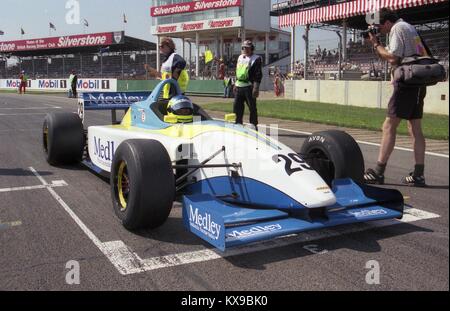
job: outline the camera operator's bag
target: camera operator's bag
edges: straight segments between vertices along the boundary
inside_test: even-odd
[[[439,82],[445,81],[446,77],[446,72],[445,67],[439,64],[439,60],[433,57],[429,48],[420,36],[423,45],[429,56],[412,56],[403,58],[400,66],[395,69],[394,74],[394,80],[399,82],[404,87],[422,87],[435,85]]]
[[[424,56],[422,57],[416,56],[404,58],[400,66],[395,69],[394,74],[394,80],[400,82],[403,87],[418,87],[431,86],[443,81],[446,79],[446,72],[444,66],[439,64],[439,60],[432,57]]]

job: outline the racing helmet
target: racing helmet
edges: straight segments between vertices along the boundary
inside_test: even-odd
[[[168,116],[176,116],[179,123],[186,123],[193,122],[193,117],[194,107],[192,101],[187,97],[183,95],[177,95],[172,98],[169,102],[167,108]]]

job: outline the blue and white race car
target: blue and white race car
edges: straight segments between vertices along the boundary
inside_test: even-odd
[[[114,212],[128,230],[159,227],[168,218],[175,200],[181,200],[183,207],[183,221],[188,230],[224,252],[227,248],[305,231],[361,222],[402,217],[404,204],[400,191],[363,185],[364,160],[360,148],[350,135],[340,131],[324,131],[308,136],[298,153],[273,137],[233,123],[233,115],[227,115],[224,121],[213,120],[200,106],[194,105],[194,123],[180,124],[166,113],[168,100],[159,99],[162,89],[169,82],[178,94],[182,94],[175,80],[164,80],[150,93],[84,93],[79,106],[79,113],[51,113],[46,116],[43,126],[43,145],[47,161],[53,165],[81,162],[97,173],[109,175]],[[112,111],[113,125],[83,127],[84,111],[106,109]],[[128,110],[120,122],[116,122],[116,110]]]

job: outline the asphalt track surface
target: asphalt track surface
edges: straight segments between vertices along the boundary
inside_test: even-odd
[[[54,168],[45,162],[41,145],[41,128],[45,113],[55,111],[76,111],[76,102],[62,97],[35,95],[0,94],[0,290],[256,290],[449,290],[449,236],[448,207],[449,157],[427,156],[426,165],[427,188],[421,189],[406,187],[399,184],[399,179],[411,170],[412,152],[395,150],[386,173],[388,187],[397,188],[403,193],[411,207],[401,222],[396,220],[354,225],[306,233],[238,249],[223,254],[212,249],[200,239],[186,231],[182,225],[180,204],[176,203],[166,224],[153,231],[128,232],[118,221],[112,209],[109,184],[82,166]],[[305,137],[301,134],[280,131],[280,140],[298,151]],[[71,260],[78,261],[80,268],[80,285],[66,284],[66,276],[70,269],[65,266]],[[379,284],[367,284],[366,280],[371,260],[377,261],[380,269]],[[110,118],[108,112],[89,112],[88,124],[107,124]],[[375,162],[378,147],[361,144],[367,165]]]

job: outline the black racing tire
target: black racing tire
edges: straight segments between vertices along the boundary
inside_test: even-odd
[[[311,167],[316,170],[323,179],[330,185],[334,179],[350,178],[359,183],[363,183],[364,177],[364,160],[363,155],[356,141],[346,132],[335,130],[330,130],[313,133],[306,139],[301,148],[300,153]]]
[[[43,143],[43,147],[47,162],[52,165],[59,165],[79,163],[82,159],[85,144],[84,131],[82,121],[77,114],[64,112],[62,113],[50,113],[46,115],[43,125],[42,139]]]
[[[145,140],[135,139],[125,141],[120,144],[116,151],[112,162],[110,180],[111,191],[114,211],[122,223],[124,227],[130,230],[135,230],[143,228],[155,228],[162,225],[167,219],[170,213],[175,197],[175,183],[171,160],[164,146],[159,142],[155,140]]]

